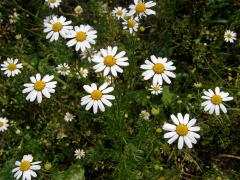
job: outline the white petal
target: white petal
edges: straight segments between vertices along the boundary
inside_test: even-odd
[[[178,149],[182,150],[181,149],[183,148],[184,142],[183,136],[180,136],[178,140]]]

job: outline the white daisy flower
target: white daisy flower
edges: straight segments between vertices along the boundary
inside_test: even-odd
[[[67,122],[71,122],[75,117],[76,116],[68,112],[64,115],[64,120]]]
[[[87,25],[79,25],[81,26],[76,26],[75,25],[74,30],[70,30],[68,35],[67,38],[74,38],[67,42],[67,46],[70,47],[76,45],[75,48],[76,51],[79,51],[80,48],[83,53],[86,49],[90,49],[91,48],[91,44],[95,44],[96,43],[95,39],[97,38],[97,31],[92,28],[91,26]]]
[[[47,39],[51,38],[50,39],[50,42],[58,40],[59,36],[59,33],[63,38],[67,38],[66,37],[69,32],[73,27],[72,26],[68,26],[73,22],[71,21],[66,21],[66,18],[62,16],[58,18],[57,16],[53,16],[51,20],[50,18],[50,23],[46,22],[44,24],[45,30],[44,28],[44,33],[47,33],[46,38]]]
[[[37,174],[33,171],[36,170],[40,170],[41,168],[41,166],[39,165],[41,162],[42,161],[32,162],[33,158],[33,156],[29,154],[30,155],[24,155],[22,161],[16,161],[15,164],[17,167],[12,170],[13,173],[15,173],[13,178],[20,179],[22,175],[22,180],[31,180],[31,177],[37,177]]]
[[[215,114],[218,115],[220,114],[220,109],[225,113],[227,113],[227,109],[226,108],[223,104],[224,101],[228,101],[233,100],[233,97],[229,97],[229,93],[227,93],[222,91],[221,92],[219,87],[216,87],[215,89],[215,93],[210,89],[207,91],[205,91],[203,92],[205,96],[202,96],[201,98],[206,100],[201,105],[201,106],[205,106],[204,109],[204,111],[209,111],[210,115],[211,113],[212,115],[215,110]]]
[[[11,76],[13,77],[18,74],[22,72],[19,70],[23,68],[22,63],[18,63],[18,59],[8,58],[7,57],[7,61],[4,61],[3,64],[0,65],[2,66],[1,69],[1,70],[5,72],[3,73],[9,77]]]
[[[116,19],[121,19],[122,18],[123,19],[127,12],[126,8],[120,7],[115,7],[113,11],[112,10],[112,14],[116,17],[118,18]]]
[[[141,117],[145,120],[149,120],[150,116],[150,113],[145,110],[142,110],[140,114],[140,118]]]
[[[137,32],[138,30],[139,25],[139,21],[138,17],[130,17],[126,20],[125,18],[123,22],[122,21],[123,27],[123,29],[129,29],[129,31],[132,35],[133,32]]]
[[[89,93],[90,95],[85,96],[81,98],[81,104],[82,106],[86,105],[86,108],[84,108],[88,111],[91,107],[93,107],[93,111],[95,115],[98,111],[98,107],[103,113],[105,110],[104,104],[109,107],[113,106],[112,105],[112,103],[108,100],[114,100],[115,98],[115,96],[111,95],[106,95],[109,93],[113,91],[115,89],[112,87],[108,87],[108,84],[106,83],[102,84],[98,89],[96,83],[92,83],[90,87],[89,85],[85,85],[82,87],[86,90],[85,91]]]
[[[118,72],[121,73],[123,73],[123,69],[119,67],[122,66],[127,66],[130,64],[126,61],[128,61],[128,58],[123,56],[127,53],[124,51],[120,51],[122,52],[117,53],[118,48],[116,46],[114,47],[108,46],[108,48],[106,49],[100,49],[100,53],[94,56],[92,60],[93,62],[98,63],[94,66],[93,67],[96,73],[103,71],[103,75],[106,76],[111,72],[112,75],[116,77]]]
[[[68,64],[66,63],[62,64],[57,65],[56,70],[57,68],[57,72],[63,76],[65,76],[69,75],[70,71],[70,68]]]
[[[62,0],[45,0],[46,3],[47,1],[47,3],[50,7],[51,8],[53,9],[58,7],[60,5],[61,1]]]
[[[145,63],[143,66],[142,64],[140,68],[146,70],[146,71],[141,74],[144,76],[144,80],[148,80],[153,77],[153,84],[157,84],[161,85],[163,84],[163,80],[169,84],[171,83],[171,79],[170,81],[169,77],[174,78],[176,77],[174,73],[170,72],[176,69],[175,65],[174,67],[172,61],[167,62],[167,58],[160,58],[162,57],[155,58],[157,57],[153,55],[150,57],[151,61],[147,60],[145,60],[146,65]]]
[[[19,18],[19,14],[16,12],[15,11],[13,15],[9,15],[9,21],[11,24],[16,23]]]
[[[189,121],[190,114],[185,114],[183,118],[183,115],[180,113],[178,113],[176,118],[175,114],[174,116],[173,114],[170,116],[174,124],[165,123],[163,126],[163,129],[171,132],[168,132],[164,134],[164,138],[169,138],[168,143],[171,144],[178,139],[178,149],[182,149],[185,142],[188,147],[188,148],[192,148],[192,144],[196,144],[198,139],[200,138],[200,135],[195,132],[200,131],[200,127],[198,126],[194,126],[196,122],[196,118],[195,120],[194,118]]]
[[[86,51],[80,53],[80,55],[82,59],[86,59],[87,58],[89,62],[91,62],[93,57],[98,53],[94,48],[89,48],[91,49],[86,49]]]
[[[75,12],[75,13],[79,15],[79,14],[83,13],[83,10],[81,6],[79,5],[77,6],[76,6],[74,10]]]
[[[0,132],[5,132],[3,131],[7,130],[8,126],[9,126],[7,118],[4,118],[0,117]]]
[[[236,39],[237,35],[235,32],[228,30],[226,30],[224,34],[224,40],[227,42],[233,43]]]
[[[74,157],[75,155],[76,159],[82,159],[85,155],[85,151],[82,149],[76,149],[75,152]]]
[[[156,3],[152,1],[146,2],[145,4],[144,0],[134,0],[134,4],[132,4],[128,7],[130,8],[129,15],[131,15],[135,14],[141,18],[141,17],[149,15],[155,15],[156,13],[155,11],[150,9],[152,7],[156,5]]]
[[[150,89],[149,87],[150,92],[151,90],[151,94],[158,95],[161,93],[162,93],[163,88],[161,88],[163,87],[158,84],[152,84]]]
[[[55,91],[54,87],[55,89],[57,82],[55,81],[51,81],[54,77],[53,75],[49,76],[50,75],[45,75],[41,80],[41,76],[38,72],[38,75],[37,73],[35,78],[33,75],[30,79],[32,83],[28,83],[24,84],[24,87],[27,87],[21,92],[25,93],[29,93],[26,98],[27,101],[28,99],[31,103],[32,102],[37,98],[37,102],[40,103],[42,102],[42,95],[43,95],[48,98],[50,98],[50,93],[54,93]]]
[[[88,75],[88,69],[83,68],[81,67],[76,74],[79,79],[83,77],[84,78],[86,78]]]

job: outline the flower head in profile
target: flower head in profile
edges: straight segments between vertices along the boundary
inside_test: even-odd
[[[98,88],[96,84],[94,83],[90,84],[92,85],[84,85],[83,87],[85,91],[89,93],[89,95],[82,97],[81,101],[81,105],[84,106],[86,105],[86,108],[85,108],[87,111],[93,107],[93,111],[95,115],[98,111],[99,108],[103,113],[105,110],[104,104],[105,105],[111,108],[112,104],[109,100],[114,100],[116,96],[110,95],[107,94],[111,92],[115,89],[112,87],[108,87],[108,84],[106,83],[103,84]]]
[[[224,34],[224,38],[225,42],[229,42],[232,43],[236,40],[237,34],[235,32],[228,30],[226,30]]]
[[[9,125],[8,123],[8,119],[6,118],[4,118],[0,117],[0,132],[2,132],[6,131]]]
[[[86,78],[88,75],[88,71],[89,73],[88,69],[81,67],[77,72],[76,74],[79,80],[81,78]]]
[[[38,170],[40,170],[42,166],[38,165],[42,162],[41,161],[33,162],[33,156],[29,154],[30,155],[24,155],[21,161],[22,162],[16,160],[15,165],[18,166],[11,171],[14,173],[14,178],[19,179],[22,177],[22,180],[31,180],[31,177],[37,177],[37,174],[33,171]]]
[[[200,97],[205,100],[201,105],[202,106],[204,106],[204,111],[209,111],[210,114],[213,114],[215,112],[216,115],[219,115],[220,113],[220,109],[224,112],[222,113],[227,113],[227,110],[223,103],[223,102],[228,101],[234,100],[233,99],[233,97],[229,97],[229,93],[227,93],[222,91],[221,92],[219,87],[216,87],[215,89],[215,93],[213,90],[209,89],[208,91],[204,91],[204,96]]]
[[[75,155],[76,159],[80,159],[79,160],[83,158],[85,155],[85,151],[82,149],[76,149],[75,152],[74,157]]]
[[[123,29],[128,29],[131,35],[133,32],[137,32],[138,31],[139,23],[139,18],[137,17],[130,17],[126,19],[123,19],[125,20],[121,23],[123,24]]]
[[[64,116],[64,120],[67,122],[71,122],[76,116],[68,112],[66,112],[66,114]]]
[[[116,19],[123,19],[127,12],[126,8],[121,7],[119,6],[120,7],[115,7],[113,11],[112,10],[112,14],[116,17],[118,18]]]
[[[139,116],[145,120],[149,120],[150,116],[150,113],[145,110],[142,110],[140,114],[141,115]]]
[[[66,63],[62,64],[57,65],[56,70],[57,68],[57,72],[63,76],[65,76],[69,75],[70,71],[70,68],[68,64]]]
[[[61,1],[62,0],[45,0],[45,1],[49,6],[49,7],[53,9],[58,7],[60,5]]]
[[[90,62],[91,62],[93,57],[98,53],[92,46],[90,49],[86,49],[86,51],[80,53],[81,58],[83,59],[87,59],[89,63]]]
[[[161,88],[163,87],[158,84],[152,84],[150,89],[149,87],[150,92],[151,90],[151,94],[158,95],[161,93],[162,93],[163,88]]]
[[[53,75],[45,75],[42,79],[41,76],[38,72],[34,78],[34,76],[30,77],[31,83],[28,83],[24,84],[25,89],[23,89],[22,93],[28,93],[26,100],[28,100],[31,102],[33,102],[36,98],[37,100],[37,102],[40,103],[42,102],[42,95],[43,95],[48,98],[50,98],[51,95],[50,94],[55,92],[55,88],[57,83],[56,81],[52,81],[54,77]]]
[[[187,148],[192,148],[192,144],[196,144],[198,139],[200,138],[200,135],[195,132],[201,131],[199,126],[194,126],[196,123],[196,119],[194,119],[194,118],[190,120],[190,116],[189,114],[185,114],[184,116],[180,113],[178,113],[177,116],[173,115],[173,114],[170,116],[172,121],[174,124],[165,123],[163,126],[163,129],[170,132],[168,132],[164,134],[164,138],[169,138],[168,143],[171,144],[178,139],[178,149],[182,149],[184,145],[184,143],[189,147]]]
[[[174,67],[172,61],[168,61],[167,58],[163,58],[159,57],[158,58],[153,55],[150,57],[151,61],[147,60],[145,60],[145,64],[140,67],[142,69],[147,70],[141,74],[144,76],[144,80],[148,80],[153,77],[153,84],[157,84],[162,85],[163,83],[163,79],[166,83],[170,84],[171,83],[171,79],[170,81],[169,77],[174,78],[176,77],[174,73],[170,71],[172,71],[176,69],[175,65]]]
[[[71,38],[72,39],[68,41],[67,44],[68,47],[71,47],[75,45],[75,50],[77,51],[81,50],[83,52],[87,50],[85,49],[90,49],[92,45],[96,43],[95,39],[97,38],[97,31],[92,28],[91,26],[87,25],[79,25],[81,26],[76,26],[75,25],[74,30],[70,30],[68,35],[67,38]]]
[[[66,21],[66,18],[64,16],[60,16],[59,18],[56,16],[52,16],[52,17],[49,21],[49,22],[44,21],[44,33],[47,33],[46,38],[46,39],[50,39],[50,42],[58,40],[59,36],[62,36],[63,38],[67,38],[66,37],[69,32],[73,27],[70,24],[73,22],[71,21]]]
[[[18,74],[22,72],[19,70],[23,68],[22,63],[18,63],[18,59],[8,58],[7,59],[7,60],[2,63],[4,64],[1,64],[1,70],[5,72],[3,73],[9,77],[11,76],[13,77]]]
[[[110,74],[110,72],[113,76],[117,77],[117,73],[123,73],[123,68],[122,70],[121,66],[127,66],[129,65],[127,57],[124,57],[126,53],[127,52],[123,51],[117,53],[118,49],[115,45],[115,47],[108,46],[108,48],[106,49],[100,49],[100,53],[99,53],[93,57],[92,61],[96,63],[98,63],[92,68],[94,68],[96,73],[103,71],[103,75],[106,76]]]
[[[155,11],[150,8],[156,5],[156,3],[152,1],[144,2],[144,0],[134,0],[134,4],[132,4],[128,7],[130,8],[129,15],[134,15],[134,14],[141,18],[142,17],[144,17],[148,15],[155,15],[156,13]]]

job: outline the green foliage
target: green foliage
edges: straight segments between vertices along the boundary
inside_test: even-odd
[[[1,63],[8,57],[17,58],[22,62],[24,67],[22,73],[12,78],[8,78],[1,72],[0,77],[0,117],[8,117],[10,126],[7,131],[0,133],[0,180],[13,179],[12,171],[15,161],[20,160],[24,154],[32,154],[35,161],[42,161],[42,169],[37,172],[39,179],[67,180],[98,179],[198,179],[239,179],[240,129],[239,130],[240,92],[239,78],[240,70],[240,47],[239,38],[234,44],[224,43],[223,34],[227,28],[240,34],[240,5],[238,0],[157,0],[157,6],[153,8],[157,12],[157,16],[149,16],[140,22],[146,31],[139,31],[134,35],[130,35],[128,31],[122,30],[122,24],[110,14],[112,9],[117,6],[127,7],[132,1],[88,0],[82,1],[64,0],[59,8],[52,10],[43,1],[29,0],[2,0],[0,6],[1,17],[0,24],[0,47]],[[107,108],[105,112],[94,115],[91,111],[86,111],[80,104],[81,97],[86,95],[83,85],[95,82],[100,85],[104,80],[101,75],[96,75],[92,67],[95,63],[88,63],[87,59],[82,59],[74,49],[66,47],[66,40],[60,38],[58,41],[50,43],[43,32],[43,19],[52,14],[64,15],[67,19],[72,20],[74,25],[88,24],[94,27],[98,33],[97,43],[94,47],[98,49],[116,45],[121,50],[126,51],[130,65],[124,69],[124,73],[113,81],[115,100],[111,108]],[[196,118],[201,129],[199,142],[191,149],[178,150],[176,143],[168,145],[162,129],[164,122],[170,122],[170,115],[178,112],[187,113]],[[174,62],[177,76],[170,85],[164,85],[162,94],[155,96],[151,95],[149,89],[151,81],[143,81],[142,72],[140,65],[153,54],[157,56],[166,57]],[[56,91],[49,100],[45,98],[41,104],[31,103],[25,100],[26,95],[22,94],[23,84],[29,82],[29,77],[37,73],[46,74],[52,74],[58,82]],[[233,101],[227,103],[228,113],[217,116],[208,114],[201,108],[203,89],[214,89],[217,85],[234,97]],[[72,73],[66,77],[60,76],[56,70],[56,65],[67,62],[71,67]],[[142,110],[151,112],[152,107],[159,109],[159,115],[151,115],[148,122],[139,116]],[[79,67],[89,68],[89,76],[85,79],[78,79],[75,75]],[[80,160],[75,160],[74,151],[78,148],[85,150],[86,156]],[[9,16],[15,11],[20,14],[19,19],[15,24],[9,24]],[[67,111],[77,116],[72,122],[64,122],[64,116]],[[74,13],[74,8],[78,5],[82,5],[83,13],[77,17]],[[52,168],[48,170],[44,169],[45,162],[51,162]],[[21,34],[21,39],[16,39],[17,34]],[[198,82],[202,86],[195,86]]]

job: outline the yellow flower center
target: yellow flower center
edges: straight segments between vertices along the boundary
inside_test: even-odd
[[[59,22],[57,22],[53,24],[52,29],[55,33],[56,32],[60,31],[63,27],[63,25]]]
[[[0,122],[0,127],[4,126],[4,122]]]
[[[128,26],[131,28],[133,28],[134,27],[136,23],[135,20],[129,20],[128,22]]]
[[[155,73],[160,74],[164,72],[165,68],[163,64],[159,63],[155,64],[154,63],[153,70]]]
[[[146,9],[146,5],[143,3],[139,3],[135,6],[135,10],[139,13],[141,13],[145,11]]]
[[[216,105],[223,103],[222,102],[222,97],[219,95],[214,95],[213,97],[212,95],[211,102]]]
[[[231,39],[232,38],[232,34],[227,34],[227,38]]]
[[[23,161],[21,164],[19,169],[21,170],[19,171],[26,171],[30,168],[31,164],[29,161]]]
[[[154,86],[153,89],[155,91],[159,91],[161,89],[157,86]]]
[[[12,64],[10,64],[6,67],[11,71],[17,70],[16,69],[16,64],[10,63]]]
[[[91,94],[91,98],[94,100],[100,100],[102,96],[102,92],[99,90],[94,90]]]
[[[120,16],[123,14],[123,11],[121,10],[119,10],[115,13]]]
[[[179,136],[184,136],[188,134],[188,127],[187,126],[183,124],[179,124],[176,128],[176,131]]]
[[[55,3],[57,1],[55,0],[50,0],[50,3]]]
[[[81,42],[86,40],[86,36],[87,37],[85,32],[77,32],[76,37],[77,41],[81,41]]]
[[[34,89],[38,91],[42,91],[45,87],[46,86],[45,82],[44,82],[41,80],[37,81],[34,85]]]
[[[107,55],[109,56],[104,57],[104,63],[105,65],[110,67],[114,65],[116,62],[115,58],[111,55]]]

